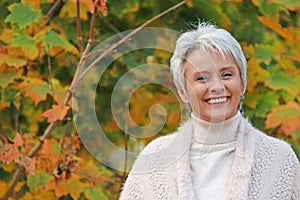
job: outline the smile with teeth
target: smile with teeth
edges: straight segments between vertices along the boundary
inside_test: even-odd
[[[207,103],[211,104],[215,104],[222,103],[227,101],[227,97],[221,97],[219,98],[213,98],[206,101]]]

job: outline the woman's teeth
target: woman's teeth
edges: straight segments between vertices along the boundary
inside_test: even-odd
[[[208,100],[207,103],[212,104],[222,103],[227,101],[227,97],[224,97],[220,98],[213,98]]]

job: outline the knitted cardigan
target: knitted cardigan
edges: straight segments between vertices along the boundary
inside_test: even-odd
[[[255,200],[259,199],[264,200],[300,200],[300,164],[294,152],[286,142],[270,137],[256,129],[247,120],[243,117],[238,129],[238,135],[236,145],[236,149],[228,183],[229,188],[224,199],[237,200]],[[141,199],[154,200],[192,200],[196,199],[194,189],[192,182],[189,151],[193,140],[193,129],[192,120],[188,119],[175,133],[161,137],[153,141],[144,149],[135,162],[131,171],[128,176],[120,196],[120,200],[143,200]]]

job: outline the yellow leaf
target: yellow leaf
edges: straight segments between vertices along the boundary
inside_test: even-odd
[[[294,37],[290,30],[288,28],[284,28],[280,26],[281,25],[268,17],[263,16],[259,16],[258,19],[258,20],[269,28],[274,31],[281,36],[287,40],[294,40]]]
[[[41,1],[39,0],[23,0],[23,2],[27,2],[31,3],[34,7],[35,9],[39,9],[40,7],[40,5]]]
[[[25,92],[25,96],[31,97],[32,100],[37,104],[41,101],[46,99],[46,95],[50,92],[50,87],[47,82],[46,82],[39,78],[31,77],[26,77],[23,82],[18,85],[18,88],[24,91]]]
[[[18,191],[24,186],[25,182],[26,181],[21,181],[17,183],[15,187],[15,191]]]
[[[269,76],[269,72],[260,67],[261,60],[255,58],[251,58],[248,62],[248,79],[249,81],[247,83],[247,90],[249,93],[253,93],[258,82],[264,83]]]
[[[57,198],[56,198],[54,193],[51,191],[45,190],[41,190],[40,192],[36,194],[34,199],[53,200],[57,200]]]
[[[3,170],[6,172],[13,172],[15,170],[15,166],[16,167],[14,162],[10,162],[12,163],[6,164],[4,165]]]
[[[77,199],[81,196],[80,195],[84,190],[84,185],[80,180],[78,175],[74,174],[72,174],[72,176],[68,179],[61,179],[56,183],[55,181],[51,180],[46,187],[47,190],[54,190],[56,197],[59,197],[70,194],[73,199]]]
[[[1,198],[6,192],[8,188],[7,182],[6,184],[4,181],[0,180],[0,189],[1,187],[0,194]]]
[[[288,136],[297,131],[300,127],[300,105],[295,102],[290,102],[286,104],[279,106],[270,110],[272,111],[267,115],[266,120],[266,128],[275,128],[279,126],[281,131],[286,135]]]

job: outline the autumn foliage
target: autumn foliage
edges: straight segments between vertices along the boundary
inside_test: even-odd
[[[255,126],[268,134],[289,141],[299,158],[300,156],[300,2],[291,0],[212,0],[166,1],[156,0],[152,1],[134,0],[123,1],[89,0],[72,0],[66,1],[56,0],[24,0],[18,2],[6,0],[0,2],[1,7],[0,16],[1,20],[0,41],[0,198],[9,199],[117,199],[121,185],[127,174],[107,167],[97,160],[86,150],[77,133],[73,121],[76,116],[72,111],[77,105],[71,103],[74,84],[80,70],[81,64],[96,45],[114,34],[144,25],[173,29],[179,31],[186,29],[186,23],[195,22],[198,18],[214,21],[218,25],[228,30],[240,41],[248,61],[248,80],[247,91],[244,103],[244,115],[248,117]],[[110,98],[114,86],[122,75],[134,67],[148,62],[168,64],[171,54],[154,48],[141,51],[137,51],[117,59],[108,69],[98,84],[95,102],[99,122],[112,142],[119,147],[139,150],[155,137],[166,134],[176,129],[180,121],[182,113],[176,96],[170,91],[162,86],[150,84],[139,88],[132,94],[129,104],[132,117],[135,123],[146,126],[150,121],[148,112],[151,106],[158,103],[164,107],[168,114],[166,123],[161,132],[151,138],[137,139],[125,136],[113,119],[110,108]],[[179,5],[159,16],[159,14],[177,4]],[[171,79],[168,73],[161,78]]]

